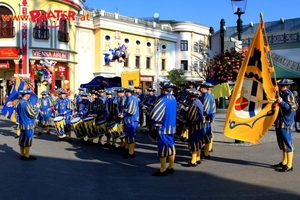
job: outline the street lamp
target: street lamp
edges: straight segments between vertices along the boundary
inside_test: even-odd
[[[247,4],[247,0],[231,0],[232,5],[234,13],[235,14],[238,16],[237,24],[238,40],[241,41],[242,36],[243,22],[241,18],[241,15],[245,13],[246,6]]]
[[[241,15],[245,13],[246,6],[247,4],[247,0],[231,0],[232,5],[234,13],[235,14],[238,16],[237,24],[238,40],[241,41],[242,36],[243,24],[242,26],[243,22],[241,19]],[[236,140],[235,139],[235,143],[244,143],[244,141]]]
[[[19,74],[22,74],[23,73],[22,62],[23,64],[22,56],[24,55],[22,49],[23,48],[20,48],[18,54],[20,56],[19,63],[19,70],[20,70]]]

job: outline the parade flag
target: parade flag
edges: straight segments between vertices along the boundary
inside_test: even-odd
[[[27,85],[23,80],[22,81],[18,75],[15,79],[11,92],[6,101],[4,107],[3,105],[2,113],[4,116],[13,122],[16,122],[16,117],[15,106],[18,102],[20,98],[20,91],[23,90],[27,89],[28,86]],[[30,96],[30,102],[34,105],[36,104],[38,99],[36,95],[33,92]]]
[[[268,62],[268,59],[271,59],[270,54],[270,49],[268,44],[264,44],[267,42],[263,19],[261,20],[256,33],[241,67],[234,87],[227,114],[224,129],[225,136],[234,139],[250,142],[256,145],[259,141],[273,124],[277,116],[279,107],[275,104],[277,85],[273,85],[271,77],[271,73],[274,73],[274,67],[272,66],[272,62]]]

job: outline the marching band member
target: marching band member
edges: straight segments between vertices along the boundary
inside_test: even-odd
[[[67,133],[66,134],[68,137],[70,142],[71,140],[71,128],[70,121],[72,113],[72,107],[71,100],[67,97],[66,96],[67,92],[63,89],[62,88],[59,92],[59,97],[57,100],[55,108],[55,116],[62,115],[65,117],[65,123],[66,121],[65,129]],[[60,138],[59,137],[59,141],[65,140]]]
[[[175,97],[171,94],[172,90],[172,84],[168,81],[163,83],[162,89],[164,94],[158,101],[155,105],[151,113],[151,118],[154,122],[156,127],[157,135],[158,156],[159,156],[161,165],[160,169],[152,174],[154,176],[166,176],[170,173],[174,173],[174,169],[175,153],[176,155],[175,148],[175,144],[176,122],[176,111],[177,103]],[[166,169],[166,160],[167,156],[169,160],[169,165]]]
[[[150,116],[149,115],[154,106],[154,102],[156,101],[157,97],[154,93],[155,93],[155,89],[151,88],[149,88],[146,90],[150,93],[147,95],[146,94],[144,105],[147,107],[145,108],[146,114],[146,123],[148,133],[151,127],[152,127],[151,120]]]
[[[139,115],[140,117],[139,110],[139,103],[138,99],[134,96],[133,97],[134,90],[131,88],[126,88],[125,91],[126,99],[124,107],[123,112],[118,115],[119,118],[123,119],[124,123],[124,129],[126,137],[125,136],[125,141],[128,145],[129,151],[124,154],[123,158],[127,159],[128,158],[134,158],[135,156],[135,151],[134,153],[136,138],[136,129],[138,125],[139,121]]]
[[[83,93],[84,89],[82,88],[78,88],[78,93],[75,97],[75,108],[77,108],[81,100],[81,94]]]
[[[292,126],[294,122],[295,111],[297,107],[293,93],[289,90],[289,86],[294,83],[293,80],[287,79],[282,79],[277,82],[280,90],[280,95],[277,100],[277,102],[280,108],[277,118],[275,121],[275,129],[278,143],[280,150],[282,150],[283,157],[282,162],[273,166],[276,168],[282,168],[277,171],[286,172],[293,171],[293,159],[294,147],[292,141]]]
[[[143,130],[144,118],[144,113],[142,111],[142,107],[144,100],[144,95],[142,91],[142,87],[140,86],[135,86],[134,89],[135,89],[134,96],[138,99],[139,105],[139,114],[140,112],[139,121],[139,131],[141,132]]]
[[[20,99],[16,109],[17,112],[19,117],[19,124],[21,132],[19,139],[20,153],[20,160],[36,160],[36,157],[30,155],[30,148],[32,145],[33,136],[34,136],[35,119],[38,113],[39,108],[40,106],[38,102],[35,107],[29,102],[31,91],[29,90],[23,90],[22,92],[21,90],[22,98],[23,99]]]
[[[123,123],[123,119],[119,118],[119,117],[123,112],[125,104],[126,99],[125,92],[124,94],[125,90],[123,87],[116,88],[117,96],[114,100],[115,109],[114,112],[115,112],[114,114],[115,118],[118,123]],[[128,146],[125,147],[125,138],[120,138],[120,143],[118,149],[122,151],[128,149]]]
[[[106,93],[106,100],[104,106],[103,116],[106,120],[107,123],[110,123],[113,119],[115,106],[114,103],[114,98],[112,96],[112,91],[111,89],[107,89],[105,93]],[[113,143],[111,144],[111,136],[109,134],[105,134],[106,138],[106,147],[110,147],[115,148],[115,141],[112,141]],[[99,143],[101,143],[101,140],[102,136],[100,136],[99,139]]]
[[[182,164],[182,166],[189,167],[194,167],[201,163],[200,159],[202,142],[202,133],[203,113],[203,106],[201,102],[198,98],[200,94],[196,89],[191,89],[189,92],[189,98],[192,102],[191,106],[188,108],[187,115],[187,119],[186,123],[189,129],[189,149],[191,153],[192,158],[191,159],[187,164]]]
[[[203,138],[205,145],[204,153],[203,158],[208,159],[210,159],[209,149],[210,151],[212,144],[212,136],[213,138],[211,124],[212,123],[214,119],[214,115],[216,111],[216,107],[213,95],[207,91],[214,86],[212,84],[205,82],[204,82],[200,84],[200,90],[202,94],[200,98],[201,103],[202,101],[203,107]]]
[[[16,119],[16,133],[14,137],[17,139],[18,138],[19,138],[21,131],[19,125],[19,117],[16,109],[17,109],[18,104],[20,99],[22,99],[22,95],[21,94],[19,95],[18,93],[18,99],[14,100],[14,108],[16,115],[15,113]]]
[[[189,89],[189,84],[186,82],[180,85],[181,86],[181,90],[180,95],[177,100],[177,101],[181,103],[185,101],[186,100],[188,96],[188,92],[187,89]]]
[[[78,105],[76,109],[75,110],[74,114],[76,117],[80,117],[82,119],[86,118],[88,116],[89,112],[89,108],[91,103],[90,102],[88,99],[88,94],[86,92],[82,92],[80,96],[81,96],[81,100]],[[88,139],[89,144],[90,143],[93,143],[93,139]],[[84,140],[84,138],[82,138],[77,142],[83,142]]]
[[[38,101],[40,105],[38,119],[39,123],[38,124],[38,135],[41,135],[43,131],[43,126],[46,126],[46,133],[49,134],[50,134],[49,130],[49,126],[51,123],[51,117],[52,113],[53,103],[49,97],[47,97],[48,92],[44,91],[41,93],[42,97],[38,99]]]

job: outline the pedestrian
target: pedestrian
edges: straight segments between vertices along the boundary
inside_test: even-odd
[[[166,176],[170,173],[174,173],[174,164],[176,151],[175,148],[176,119],[176,114],[177,102],[174,96],[171,94],[173,84],[169,81],[165,81],[162,85],[163,94],[157,102],[154,107],[150,115],[152,120],[153,120],[156,127],[156,132],[158,155],[160,159],[160,169],[152,174],[154,176]],[[166,166],[166,160],[168,156],[169,164],[168,169]]]
[[[19,127],[21,131],[19,139],[20,153],[20,160],[36,160],[37,158],[31,155],[30,154],[30,148],[32,145],[32,141],[34,136],[35,120],[37,116],[40,105],[38,102],[36,105],[32,105],[29,100],[30,98],[31,91],[29,90],[23,90],[20,92],[22,96],[22,99],[20,99],[16,109],[19,119]]]
[[[120,113],[118,117],[124,120],[124,130],[126,137],[125,136],[125,141],[128,145],[128,150],[125,154],[124,152],[123,158],[127,159],[128,158],[134,158],[135,156],[135,151],[134,153],[135,148],[136,138],[136,130],[139,123],[139,115],[140,117],[139,110],[139,102],[137,98],[133,95],[134,91],[134,89],[130,88],[126,88],[125,91],[126,98],[124,106],[123,113]],[[125,143],[125,147],[127,146]]]
[[[292,126],[294,122],[296,107],[297,106],[295,100],[293,93],[289,89],[290,85],[294,83],[293,80],[287,79],[280,79],[278,83],[280,95],[277,99],[277,103],[279,106],[279,110],[278,115],[275,121],[275,128],[277,139],[278,144],[283,156],[282,161],[278,164],[273,165],[276,168],[281,168],[277,171],[286,172],[293,171],[293,159],[294,147],[292,141]]]
[[[182,164],[182,166],[187,167],[194,167],[201,163],[200,156],[201,156],[202,138],[203,113],[203,106],[200,100],[198,99],[200,95],[199,91],[195,89],[191,89],[190,91],[189,89],[189,98],[192,102],[191,106],[188,108],[187,113],[187,118],[186,125],[189,130],[188,142],[189,144],[189,149],[191,153],[191,160],[186,164]]]

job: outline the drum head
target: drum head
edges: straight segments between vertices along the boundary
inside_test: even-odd
[[[54,122],[58,122],[64,119],[64,117],[62,116],[57,116],[59,117],[55,117],[53,120]]]
[[[87,117],[82,120],[84,121],[89,121],[94,119],[94,117]]]
[[[75,123],[81,120],[81,118],[80,117],[76,117],[72,119],[71,120],[70,122],[72,123]]]

